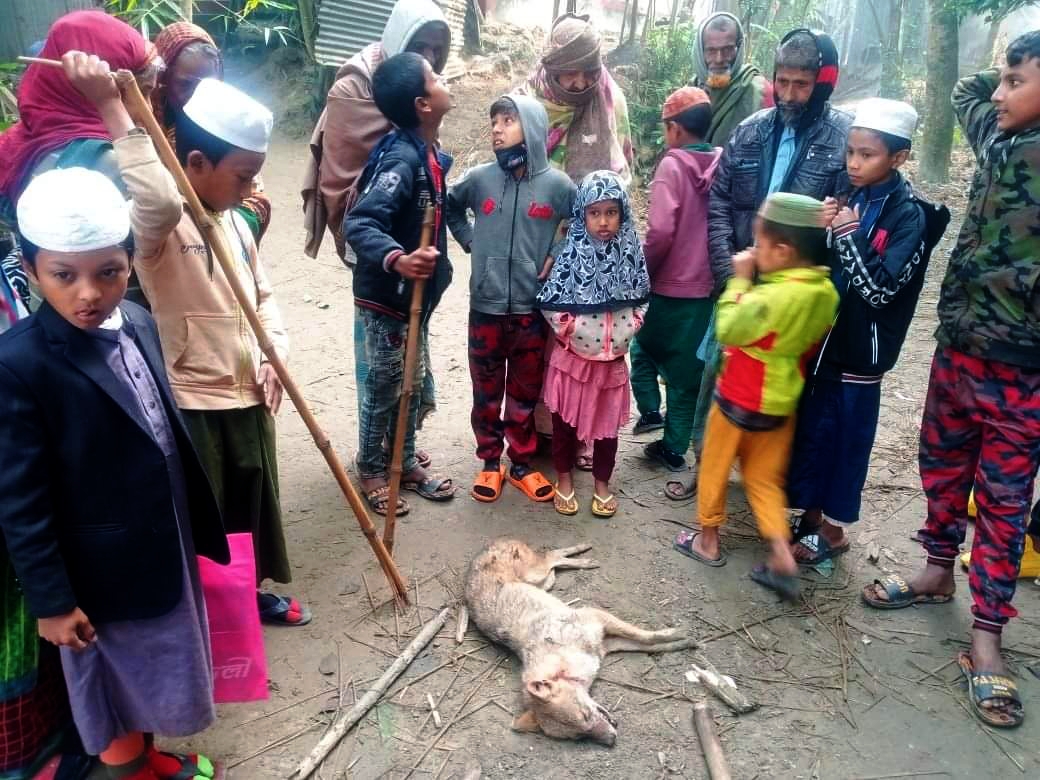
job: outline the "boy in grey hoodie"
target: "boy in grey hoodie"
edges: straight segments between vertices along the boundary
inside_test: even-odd
[[[471,257],[469,337],[469,362],[474,398],[471,420],[477,443],[476,455],[484,463],[470,494],[480,502],[493,502],[499,497],[505,478],[534,501],[552,501],[554,490],[549,482],[529,465],[537,444],[533,413],[542,388],[547,331],[544,319],[535,309],[535,297],[552,264],[551,251],[560,222],[570,216],[576,188],[567,175],[549,166],[546,148],[548,117],[542,105],[533,98],[517,95],[499,98],[491,107],[492,142],[497,161],[472,168],[448,191],[446,221],[456,240]],[[501,461],[505,440],[511,465],[507,472]]]

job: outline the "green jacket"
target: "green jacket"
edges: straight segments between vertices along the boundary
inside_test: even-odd
[[[998,70],[990,70],[960,80],[953,93],[954,110],[978,162],[970,192],[966,215],[942,285],[938,311],[940,326],[935,334],[940,346],[1030,369],[1040,369],[1040,176],[1040,127],[1012,134],[998,130],[991,96],[999,81]]]

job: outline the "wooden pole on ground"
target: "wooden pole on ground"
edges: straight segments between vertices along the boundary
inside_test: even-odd
[[[402,653],[364,696],[356,702],[350,710],[340,713],[316,746],[300,764],[290,777],[290,780],[306,780],[316,771],[323,761],[354,725],[360,721],[386,691],[444,626],[450,612],[450,608],[444,608],[409,644]]]
[[[407,584],[381,540],[328,437],[322,430],[277,352],[239,278],[221,228],[206,212],[175,155],[151,108],[141,93],[133,74],[128,71],[120,71],[114,75],[129,113],[149,134],[160,158],[175,180],[180,191],[220,265],[240,307],[256,337],[259,344],[327,463],[385,573],[396,598],[404,604],[408,603]],[[19,57],[19,61],[61,68],[61,61],[36,58]]]
[[[705,759],[711,780],[731,780],[731,774],[722,747],[715,729],[712,714],[707,702],[702,700],[694,704],[693,713],[693,721]]]
[[[391,460],[388,499],[382,543],[392,556],[396,526],[397,506],[402,476],[403,450],[412,399],[415,391],[414,378],[418,357],[419,337],[426,279],[413,280],[403,370],[402,387]],[[420,248],[428,248],[432,242],[435,223],[435,207],[431,202],[425,210],[420,239]]]
[[[193,12],[194,0],[181,0],[181,12],[185,21],[192,22],[193,18]]]

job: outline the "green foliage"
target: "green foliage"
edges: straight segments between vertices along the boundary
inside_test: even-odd
[[[0,67],[0,133],[10,127],[17,119],[16,77],[24,70],[24,66],[15,62],[1,62]]]
[[[639,77],[628,96],[629,112],[635,147],[639,152],[637,169],[649,170],[663,149],[663,131],[660,118],[663,103],[673,91],[688,83],[695,74],[692,49],[696,36],[696,26],[691,24],[678,25],[673,31],[666,27],[650,29],[639,63]]]
[[[963,19],[971,15],[980,15],[988,22],[1001,20],[1017,10],[1036,4],[1037,0],[946,0],[946,7],[957,14],[959,19]]]
[[[179,0],[107,0],[106,4],[108,12],[122,19],[132,26],[140,30],[144,37],[151,38],[166,25],[183,20],[182,6]]]

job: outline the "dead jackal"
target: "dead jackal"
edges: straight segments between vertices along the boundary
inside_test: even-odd
[[[607,653],[622,651],[657,653],[696,647],[696,641],[674,628],[655,631],[643,630],[595,607],[571,608],[547,591],[554,585],[556,569],[588,569],[600,566],[595,560],[569,557],[592,549],[588,544],[539,553],[517,540],[504,539],[492,542],[472,561],[466,577],[465,600],[470,616],[486,636],[509,647],[521,658],[524,710],[514,721],[512,728],[523,731],[539,731],[556,738],[571,739],[589,738],[611,747],[616,739],[616,721],[588,692]]]

